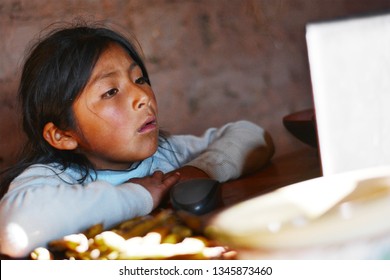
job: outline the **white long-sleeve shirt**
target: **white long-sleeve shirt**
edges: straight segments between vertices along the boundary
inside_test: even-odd
[[[203,136],[181,135],[171,136],[161,143],[157,151],[153,156],[135,164],[130,169],[121,171],[107,170],[99,170],[81,184],[77,183],[81,175],[74,169],[70,168],[63,170],[54,164],[48,165],[36,164],[29,167],[17,177],[11,183],[8,191],[0,202],[0,253],[17,258],[27,256],[35,247],[46,246],[48,242],[62,237],[69,234],[80,232],[95,224],[103,223],[105,228],[109,228],[125,220],[150,213],[153,209],[153,202],[150,194],[142,185],[126,182],[131,178],[148,176],[157,170],[168,172],[188,164],[204,171],[211,177],[221,182],[236,178],[245,173],[255,166],[261,167],[269,160],[273,153],[273,147],[272,142],[263,129],[255,124],[246,121],[232,122],[218,129],[214,128],[208,129]],[[253,161],[248,164],[247,159]]]

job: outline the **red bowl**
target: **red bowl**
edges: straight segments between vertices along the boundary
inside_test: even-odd
[[[288,115],[283,118],[283,123],[286,129],[299,140],[315,148],[318,148],[318,143],[316,125],[315,114],[314,109],[308,109],[302,111],[296,112]]]

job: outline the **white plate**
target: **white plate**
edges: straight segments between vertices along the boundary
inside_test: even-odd
[[[378,237],[390,232],[390,166],[360,170],[314,179],[287,186],[274,192],[245,201],[230,207],[216,215],[211,221],[206,231],[212,237],[232,247],[271,250],[299,249],[312,246],[324,246],[338,244],[344,244],[353,240],[359,240]]]

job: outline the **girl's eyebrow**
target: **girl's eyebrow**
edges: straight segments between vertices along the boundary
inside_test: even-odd
[[[100,80],[114,76],[120,71],[117,70],[113,70],[115,71],[104,72],[97,75],[91,80],[90,84],[93,84]],[[132,70],[138,66],[139,65],[135,62],[132,62],[129,67],[129,71],[131,72]]]

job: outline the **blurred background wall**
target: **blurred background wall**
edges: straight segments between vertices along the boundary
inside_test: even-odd
[[[264,127],[274,136],[277,154],[286,153],[305,145],[293,137],[283,126],[282,120],[285,115],[312,107],[312,96],[305,38],[305,25],[310,22],[370,13],[384,12],[390,8],[390,0],[193,0],[0,0],[0,169],[14,163],[16,153],[24,140],[21,129],[16,96],[17,86],[25,48],[31,40],[35,38],[41,30],[53,22],[64,21],[68,22],[80,17],[90,21],[97,20],[116,24],[133,33],[142,47],[154,90],[158,99],[160,114],[160,122],[165,129],[173,133],[185,133],[200,134],[207,128],[240,119],[250,120]]]

